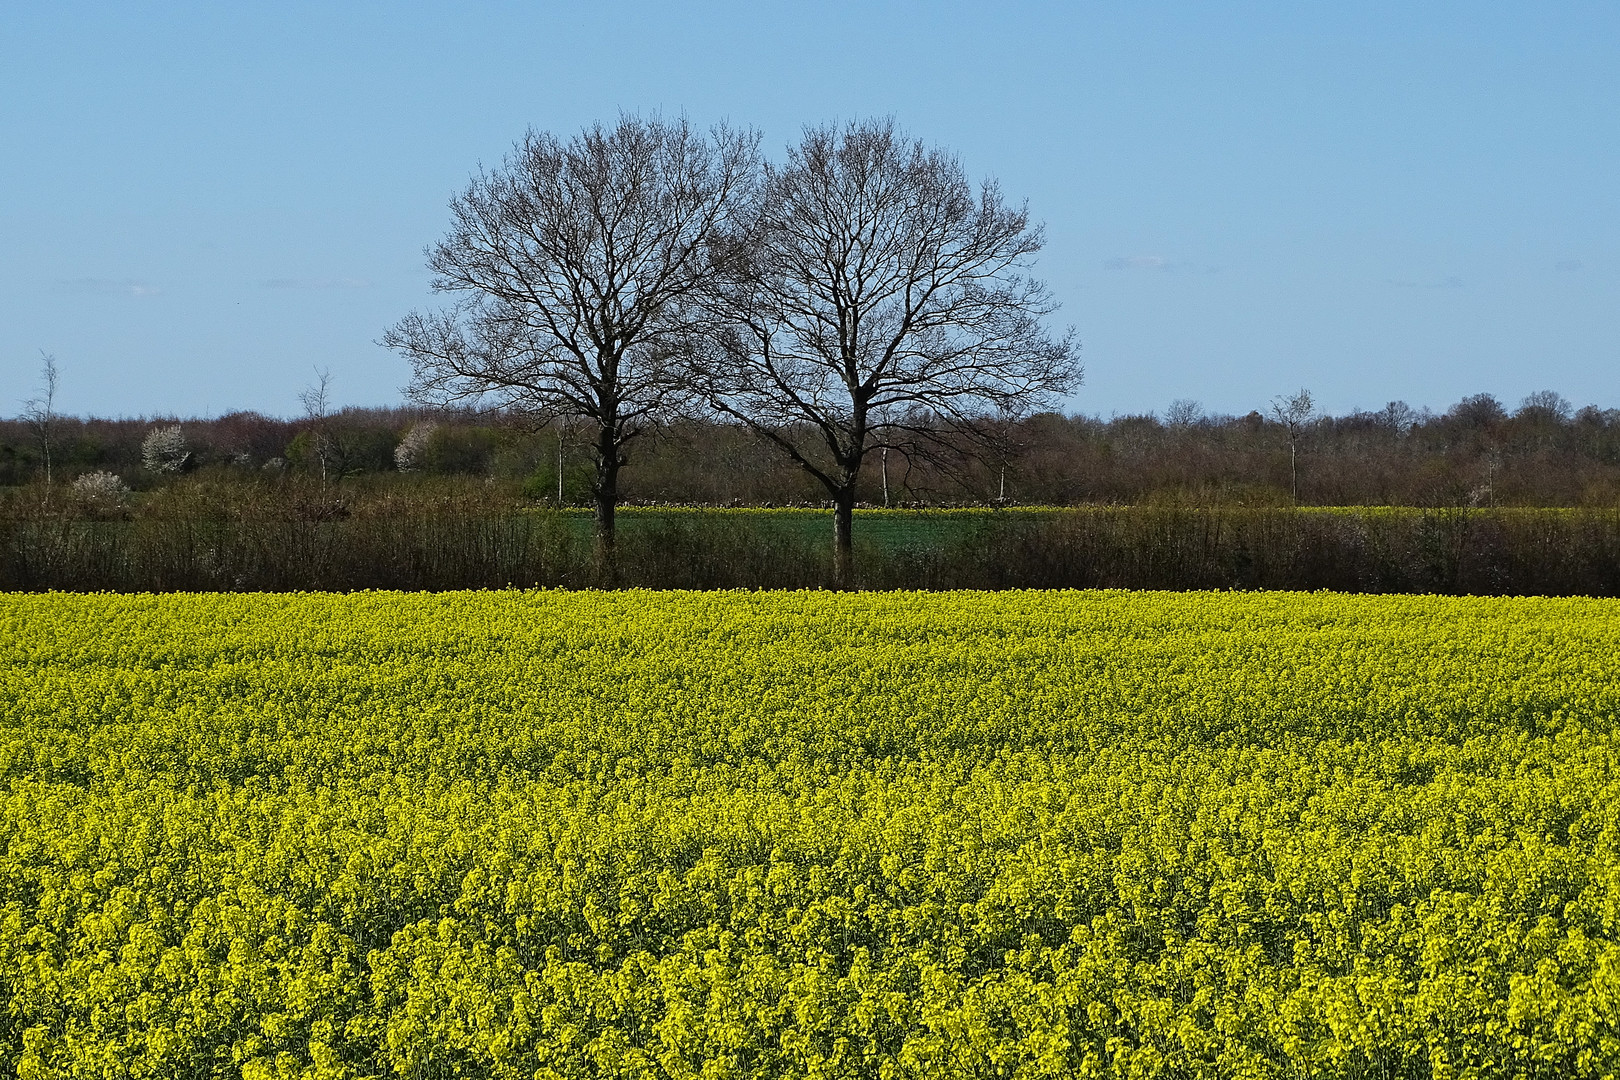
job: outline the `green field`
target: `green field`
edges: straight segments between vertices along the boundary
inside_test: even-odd
[[[1604,1077],[1620,1068],[1620,601],[1205,593],[506,592],[437,594],[0,595],[0,1077]]]

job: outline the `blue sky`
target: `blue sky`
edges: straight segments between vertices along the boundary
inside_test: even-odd
[[[1161,411],[1177,397],[1238,414],[1303,385],[1335,413],[1398,398],[1439,409],[1482,390],[1509,402],[1548,387],[1582,404],[1620,405],[1620,4],[1561,0],[1557,3],[625,3],[591,6],[533,3],[66,3],[8,4],[0,15],[0,415],[14,415],[35,386],[41,349],[58,357],[63,411],[111,416],[215,414],[238,408],[291,415],[317,367],[330,369],[339,403],[397,404],[407,365],[373,343],[405,311],[434,304],[421,253],[447,226],[446,204],[480,162],[495,164],[528,126],[566,134],[625,109],[758,126],[773,157],[810,122],[890,113],[915,135],[955,150],[972,176],[993,175],[1048,228],[1039,268],[1083,342],[1088,378],[1069,409],[1089,413]]]

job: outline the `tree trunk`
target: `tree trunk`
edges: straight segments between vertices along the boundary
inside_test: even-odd
[[[617,499],[617,478],[621,463],[613,426],[603,424],[598,433],[595,491],[594,540],[595,566],[599,585],[612,588],[616,583],[616,545],[615,518]]]
[[[834,494],[834,587],[841,590],[853,588],[853,567],[852,526],[855,497],[854,483],[849,484]]]

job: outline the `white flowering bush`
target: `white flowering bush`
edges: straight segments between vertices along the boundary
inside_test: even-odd
[[[190,459],[191,453],[186,444],[181,425],[175,424],[152,429],[142,441],[142,464],[147,470],[160,473],[174,473],[182,471]]]
[[[395,467],[401,471],[410,471],[420,467],[423,463],[431,439],[439,425],[431,421],[414,424],[394,450]]]
[[[130,489],[118,475],[106,471],[97,471],[81,475],[72,482],[71,488],[74,499],[84,508],[94,510],[109,510],[121,508],[128,500]]]

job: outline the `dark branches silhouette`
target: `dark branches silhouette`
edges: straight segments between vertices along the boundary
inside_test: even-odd
[[[870,452],[887,448],[914,453],[945,434],[990,433],[985,417],[1007,418],[1052,401],[1078,385],[1082,371],[1073,334],[1051,338],[1042,323],[1058,307],[1043,284],[1025,273],[1043,238],[1024,207],[1008,207],[993,180],[973,188],[955,157],[908,138],[888,119],[809,129],[782,167],[767,166],[754,215],[745,231],[728,234],[723,269],[706,293],[716,322],[697,350],[694,377],[711,409],[744,423],[821,482],[833,503],[836,579],[842,587],[852,582],[851,526],[860,468]]]
[[[600,568],[611,579],[619,476],[630,443],[675,408],[688,389],[688,370],[676,360],[699,320],[693,299],[715,270],[711,250],[718,238],[736,233],[741,210],[752,203],[758,175],[758,134],[719,127],[706,136],[693,132],[686,122],[624,116],[613,126],[593,125],[565,143],[548,133],[530,132],[494,171],[481,171],[451,204],[452,224],[446,236],[427,252],[435,289],[461,298],[447,310],[411,313],[388,331],[381,341],[410,358],[414,375],[407,392],[418,402],[435,405],[491,405],[541,420],[579,418],[594,427],[596,534]]]

